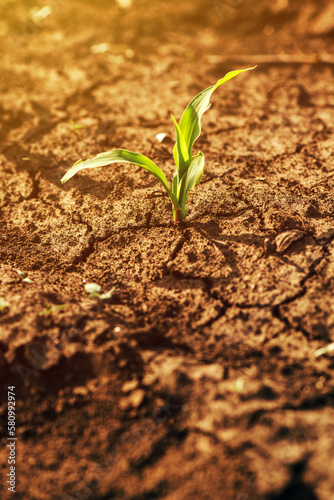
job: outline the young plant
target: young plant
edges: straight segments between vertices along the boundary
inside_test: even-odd
[[[19,275],[21,278],[23,282],[28,283],[33,283],[33,281],[28,277],[27,276],[25,273],[17,269],[16,271]]]
[[[8,308],[9,308],[9,304],[4,298],[0,297],[0,312]]]
[[[67,181],[81,170],[103,166],[116,162],[124,162],[137,165],[148,171],[159,180],[167,192],[172,203],[173,208],[174,222],[182,221],[186,214],[186,202],[188,192],[200,183],[204,168],[204,156],[202,152],[193,156],[193,146],[201,131],[201,116],[211,107],[210,100],[212,94],[219,86],[243,72],[253,69],[255,67],[242,70],[236,70],[228,73],[214,85],[200,92],[187,106],[178,124],[173,115],[171,115],[176,131],[176,142],[173,152],[174,161],[177,167],[172,181],[171,190],[164,173],[152,160],[141,154],[122,149],[111,150],[100,154],[93,158],[85,161],[80,160],[75,163],[61,179],[62,184]]]
[[[100,294],[101,288],[100,284],[94,283],[87,283],[84,288],[85,288],[86,293],[88,293],[90,298],[97,298],[103,300],[110,299],[116,287],[114,286],[108,291],[106,293]]]
[[[39,313],[39,316],[47,316],[51,315],[55,312],[67,309],[65,304],[61,304],[63,305],[58,305],[48,306]]]

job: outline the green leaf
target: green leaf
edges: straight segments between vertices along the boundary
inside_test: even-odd
[[[155,163],[145,156],[141,154],[122,149],[116,149],[102,153],[91,159],[84,161],[80,160],[75,163],[62,178],[60,182],[65,183],[71,178],[80,170],[105,166],[117,162],[124,162],[134,164],[143,168],[148,171],[158,179],[162,184],[170,197],[172,202],[176,208],[180,208],[176,197],[169,188],[168,182],[164,173]]]
[[[172,191],[175,196],[177,196],[179,181],[179,172],[180,171],[176,170],[173,176],[172,183]]]
[[[82,129],[86,128],[86,126],[82,124],[75,124],[72,118],[69,123],[70,123],[71,129],[73,131],[76,133],[80,133],[80,129]]]
[[[315,357],[317,357],[321,356],[325,354],[329,354],[334,351],[334,343],[331,343],[326,346],[315,351]]]
[[[102,300],[110,299],[112,297],[113,293],[116,288],[114,285],[110,290],[105,293],[99,296],[101,297],[98,297]]]
[[[211,105],[210,100],[212,93],[221,85],[241,73],[256,68],[254,67],[243,70],[236,70],[228,73],[214,85],[204,90],[197,95],[195,97],[187,106],[179,122],[179,127],[188,149],[188,157],[192,159],[192,151],[194,143],[201,133],[201,118],[204,112],[208,110]],[[177,145],[178,141],[178,135],[177,137],[177,142],[175,146],[178,150],[180,146]]]
[[[31,279],[29,277],[28,278],[26,274],[21,271],[17,269],[16,271],[22,279],[23,282],[29,283],[33,283]]]
[[[194,156],[191,163],[182,178],[178,188],[177,198],[178,198],[181,208],[181,214],[183,219],[186,214],[186,208],[185,208],[187,197],[187,193],[192,189],[198,184],[200,183],[203,174],[205,162],[204,161],[204,156],[202,152],[199,152],[198,155]]]
[[[46,316],[51,315],[55,312],[58,311],[63,310],[67,307],[66,306],[65,304],[61,305],[58,305],[50,306],[42,310],[39,314],[39,316]]]
[[[174,160],[176,164],[179,171],[179,177],[181,178],[189,165],[190,161],[189,162],[189,157],[187,145],[182,132],[172,113],[171,115],[172,119],[174,123],[175,128],[177,137],[177,141],[174,147],[173,152]]]

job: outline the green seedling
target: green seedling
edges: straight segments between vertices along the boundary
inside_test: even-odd
[[[99,284],[95,283],[88,283],[86,284],[85,285],[85,290],[89,295],[90,298],[97,298],[103,300],[110,299],[116,287],[115,286],[111,288],[108,292],[101,294],[100,295],[101,287]]]
[[[87,128],[86,127],[86,126],[82,124],[77,124],[71,119],[69,123],[70,123],[71,130],[77,134],[79,134],[81,129]]]
[[[2,311],[6,309],[7,308],[9,308],[9,304],[4,298],[0,297],[0,311]]]
[[[204,112],[211,108],[210,99],[213,92],[221,85],[241,73],[255,68],[248,68],[244,70],[236,70],[228,73],[214,85],[200,92],[187,106],[178,124],[173,115],[171,115],[176,131],[176,142],[173,152],[176,169],[172,182],[171,190],[164,173],[152,160],[141,154],[122,149],[111,150],[100,154],[93,158],[85,161],[79,160],[71,167],[61,180],[63,184],[81,170],[103,166],[118,162],[124,162],[137,165],[148,171],[160,181],[167,193],[172,203],[173,213],[175,223],[183,220],[186,214],[186,203],[188,192],[200,183],[204,168],[204,155],[201,151],[197,155],[193,155],[193,146],[201,132],[201,118]]]
[[[320,348],[316,351],[315,352],[315,357],[317,357],[334,352],[334,343],[332,343],[322,348]]]
[[[21,278],[23,282],[28,283],[33,283],[31,279],[29,277],[28,278],[26,274],[19,270],[16,270],[17,274],[18,273]]]
[[[63,310],[67,307],[66,306],[64,303],[63,305],[59,305],[49,306],[41,311],[39,314],[39,316],[47,316],[51,315],[55,312],[58,311]]]

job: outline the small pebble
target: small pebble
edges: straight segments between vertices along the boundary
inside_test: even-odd
[[[144,399],[145,393],[142,389],[138,389],[133,392],[119,401],[119,408],[122,410],[128,410],[132,408],[137,408],[140,406]]]
[[[122,392],[127,393],[131,392],[132,391],[137,388],[138,384],[138,381],[136,380],[130,380],[125,382],[122,387]]]

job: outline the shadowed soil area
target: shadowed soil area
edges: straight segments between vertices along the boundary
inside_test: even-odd
[[[333,497],[334,401],[333,354],[316,352],[334,342],[334,196],[333,128],[334,9],[330,0],[223,1],[125,0],[48,0],[2,0],[0,22],[0,246],[1,497],[30,500],[153,500],[328,500]],[[164,170],[170,183],[175,169],[172,152],[175,136],[171,113],[179,120],[189,100],[230,71],[258,64],[256,68],[220,86],[211,97],[212,107],[202,118],[202,133],[193,150],[205,153],[206,168],[201,182],[188,196],[186,220],[174,226],[170,201],[157,180],[139,167],[123,164],[82,171],[63,186],[59,180],[75,162],[118,147],[145,154]],[[15,386],[16,438],[16,493],[8,492],[7,387]],[[92,297],[84,290],[87,283],[99,283],[102,295],[112,289],[109,298]],[[161,143],[156,134],[167,134]]]

